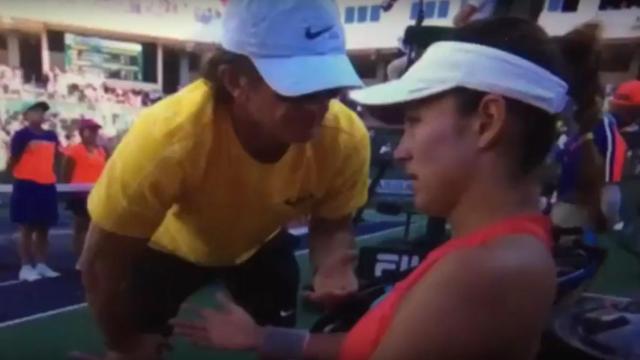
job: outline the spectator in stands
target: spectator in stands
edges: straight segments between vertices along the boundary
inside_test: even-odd
[[[640,81],[634,80],[621,84],[614,93],[609,103],[609,113],[605,115],[608,125],[604,134],[596,138],[600,148],[606,149],[605,162],[608,183],[603,190],[602,209],[611,227],[615,230],[622,230],[625,225],[621,217],[621,209],[622,197],[619,183],[622,179],[627,153],[630,146],[634,148],[637,144],[628,144],[626,139],[634,141],[634,129],[637,134],[638,121],[640,117]]]
[[[636,80],[632,80],[619,85],[609,103],[610,112],[616,119],[622,135],[630,149],[640,149],[640,81]]]
[[[15,180],[11,197],[10,211],[11,220],[20,225],[21,234],[19,244],[19,253],[22,267],[19,273],[19,280],[34,281],[44,277],[58,277],[58,273],[49,268],[46,264],[49,228],[57,222],[58,218],[56,186],[56,178],[54,170],[54,159],[59,142],[55,133],[44,129],[45,114],[49,109],[49,105],[44,102],[38,102],[26,108],[23,113],[27,126],[15,134],[11,140],[11,154],[8,167],[13,173]]]
[[[604,231],[608,229],[621,230],[624,224],[620,219],[620,209],[621,197],[618,183],[622,178],[627,146],[619,132],[616,117],[609,113],[602,114],[602,99],[599,95],[593,98],[592,93],[601,93],[601,87],[598,77],[597,58],[585,58],[583,62],[591,64],[591,70],[578,75],[582,85],[575,87],[576,94],[571,97],[576,101],[576,106],[585,110],[575,112],[576,132],[570,135],[557,157],[562,167],[557,192],[558,201],[550,214],[555,225],[561,228],[585,228],[598,231]],[[597,24],[589,24],[591,35],[577,33],[572,43],[563,50],[568,53],[574,52],[574,47],[582,42],[588,42],[598,46],[598,42],[591,41],[588,36],[598,36],[600,29]],[[573,79],[579,79],[574,74]]]
[[[599,8],[601,10],[619,10],[640,7],[640,1],[636,0],[601,0]]]
[[[94,184],[100,176],[105,166],[107,155],[105,149],[98,144],[98,138],[101,125],[92,119],[81,119],[79,122],[78,132],[80,136],[81,142],[70,146],[64,151],[65,157],[63,168],[64,181],[73,184]],[[84,241],[90,220],[87,208],[87,200],[88,192],[78,192],[73,194],[67,203],[67,207],[73,214],[75,219],[74,224],[74,233],[73,244],[75,252],[79,256],[82,252]]]
[[[459,12],[454,16],[453,22],[455,27],[461,27],[473,21],[488,18],[493,15],[496,5],[496,0],[470,0],[461,5]]]

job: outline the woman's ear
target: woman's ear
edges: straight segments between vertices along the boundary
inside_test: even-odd
[[[488,94],[480,102],[476,116],[477,118],[474,125],[474,129],[478,139],[477,146],[480,148],[487,148],[496,144],[505,130],[506,126],[506,102],[503,96],[492,94]]]

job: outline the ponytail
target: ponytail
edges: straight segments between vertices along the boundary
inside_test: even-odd
[[[578,149],[580,159],[576,201],[588,211],[590,223],[598,231],[606,230],[606,221],[601,211],[600,203],[601,191],[605,181],[604,161],[593,141],[592,131],[602,119],[602,106],[603,92],[599,77],[599,53],[601,26],[596,23],[588,23],[577,28],[556,40],[565,60],[566,65],[565,74],[570,86],[569,94],[574,102],[574,121],[577,126],[579,134],[585,141],[580,142]]]

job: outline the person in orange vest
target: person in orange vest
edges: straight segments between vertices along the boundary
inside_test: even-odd
[[[98,139],[101,125],[92,119],[82,119],[79,123],[78,129],[81,142],[77,144],[69,146],[65,151],[65,159],[63,167],[64,171],[65,181],[72,184],[94,184],[100,176],[106,164],[107,154],[104,148],[98,144]],[[83,192],[73,193],[67,203],[67,209],[73,213],[75,219],[74,224],[74,233],[73,244],[75,252],[79,256],[82,251],[85,237],[89,226],[90,220],[87,208],[87,201],[88,193]]]
[[[50,108],[46,102],[38,102],[25,108],[23,112],[23,118],[28,125],[15,133],[11,140],[11,152],[8,167],[15,179],[10,203],[10,216],[13,223],[19,224],[21,234],[18,249],[22,266],[19,273],[19,279],[30,282],[43,278],[52,278],[60,275],[46,265],[46,260],[48,244],[48,234],[50,227],[56,224],[58,220],[56,177],[54,170],[54,160],[59,143],[57,136],[54,131],[44,130],[45,114]]]

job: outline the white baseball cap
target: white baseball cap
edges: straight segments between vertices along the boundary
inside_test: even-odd
[[[346,54],[345,35],[340,19],[340,14],[335,0],[229,0],[222,22],[221,46],[226,50],[247,56],[252,60],[260,74],[271,88],[283,96],[298,96],[320,91],[338,88],[361,87],[362,83]]]

